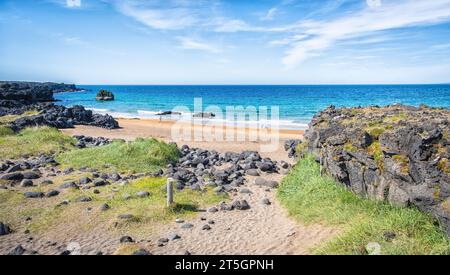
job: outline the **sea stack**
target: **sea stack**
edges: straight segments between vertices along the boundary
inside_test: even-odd
[[[96,98],[96,100],[101,101],[113,101],[114,99],[114,94],[111,92],[107,90],[101,90],[97,93]]]

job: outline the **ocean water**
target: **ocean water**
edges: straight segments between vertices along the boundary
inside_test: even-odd
[[[157,118],[156,112],[172,110],[177,106],[184,106],[188,109],[180,116],[172,116],[171,119],[190,119],[194,110],[194,98],[201,98],[203,109],[212,105],[220,107],[223,111],[223,118],[225,118],[225,107],[230,106],[253,106],[259,110],[259,107],[267,106],[270,119],[270,107],[279,106],[279,127],[290,129],[305,129],[314,114],[330,105],[341,107],[376,105],[381,106],[398,103],[416,106],[425,104],[436,107],[450,107],[450,83],[441,85],[318,85],[266,86],[251,85],[235,86],[116,86],[101,85],[89,86],[77,85],[87,91],[55,94],[55,99],[60,100],[58,104],[67,106],[82,105],[99,113],[107,113],[116,117],[139,118]],[[101,89],[111,90],[115,96],[115,101],[101,102],[95,100],[96,92]],[[255,126],[261,127],[265,123],[255,122]],[[214,118],[211,122],[218,121],[223,121],[219,118]],[[247,125],[254,123],[247,121]]]

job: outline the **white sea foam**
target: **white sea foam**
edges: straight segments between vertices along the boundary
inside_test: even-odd
[[[197,118],[193,119],[193,113],[189,112],[185,112],[180,115],[168,115],[162,117],[163,120],[186,121],[192,121],[197,124],[210,125],[215,126],[219,125],[229,126],[257,128],[273,128],[278,127],[279,129],[304,130],[308,128],[308,124],[292,120],[279,120],[275,121],[267,120],[229,120],[217,118],[205,119]],[[148,119],[157,119],[161,118],[157,115],[159,112],[143,110],[139,110],[135,113],[119,112],[114,112],[107,109],[88,108],[96,113],[103,114],[108,114],[116,118]]]

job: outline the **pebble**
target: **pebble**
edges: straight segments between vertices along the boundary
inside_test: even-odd
[[[0,236],[7,235],[11,233],[12,232],[8,224],[6,224],[2,222],[0,222]]]
[[[131,214],[122,214],[117,217],[120,219],[131,219],[135,217]]]
[[[234,201],[232,205],[233,207],[234,208],[238,210],[246,210],[250,209],[250,206],[246,200],[238,200]]]
[[[79,182],[81,185],[85,185],[90,183],[93,181],[88,177],[84,177],[80,178]]]
[[[252,191],[246,188],[242,188],[239,192],[245,194],[252,194]]]
[[[28,171],[26,172],[21,173],[23,174],[23,178],[26,179],[36,179],[40,178],[40,174],[36,173],[37,172]]]
[[[7,254],[9,255],[22,255],[24,254],[26,250],[20,245],[17,246],[12,250]]]
[[[46,197],[52,197],[57,196],[61,193],[60,192],[56,190],[53,190],[49,191],[46,195]]]
[[[77,200],[75,201],[80,202],[88,202],[92,201],[92,198],[91,197],[84,196],[77,198]]]
[[[53,183],[53,181],[49,180],[45,180],[41,182],[40,185],[52,185]]]
[[[206,224],[202,227],[202,230],[207,230],[205,231],[211,230],[211,229],[210,225]]]
[[[267,205],[271,205],[271,203],[269,199],[268,198],[264,198],[263,200],[262,198],[262,202],[261,200],[262,204]]]
[[[208,209],[209,214],[210,213],[214,213],[219,211],[218,210],[217,207],[212,207]]]
[[[25,195],[24,196],[27,198],[40,198],[44,197],[44,193],[42,192],[27,192],[23,194]]]
[[[129,236],[124,236],[120,238],[120,243],[132,243],[134,242],[132,238]]]
[[[185,223],[180,227],[184,229],[189,229],[194,227],[194,225],[190,223]]]
[[[254,176],[260,176],[259,172],[255,169],[248,169],[246,172],[247,175]]]
[[[179,236],[179,235],[175,233],[171,233],[170,235],[169,233],[168,239],[171,241],[176,240],[181,238],[181,236]]]
[[[137,191],[136,196],[142,198],[149,197],[150,195],[150,193],[146,191],[141,191],[139,192],[138,193]]]
[[[141,249],[134,251],[133,254],[135,256],[145,256],[152,255],[152,253],[150,253],[150,252],[146,250],[141,248]]]
[[[33,181],[30,179],[24,179],[23,181],[22,179],[20,186],[23,187],[32,187],[33,185]]]
[[[79,188],[77,184],[75,182],[71,181],[67,182],[66,182],[60,185],[59,188],[60,189],[65,189],[72,188],[77,189]]]
[[[105,211],[110,209],[110,206],[107,204],[103,204],[100,208],[101,211]]]

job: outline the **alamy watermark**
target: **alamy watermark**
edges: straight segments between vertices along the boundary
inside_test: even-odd
[[[212,142],[260,142],[260,152],[272,152],[278,149],[280,139],[279,132],[279,106],[258,106],[226,106],[225,109],[215,105],[210,105],[203,109],[203,98],[195,98],[193,111],[186,106],[178,106],[173,109],[171,113],[182,114],[192,113],[192,116],[187,120],[177,120],[171,128],[171,134],[172,140],[177,141]]]

